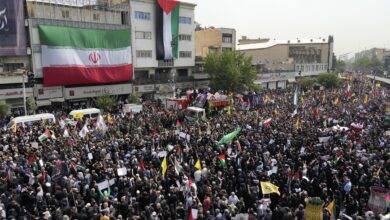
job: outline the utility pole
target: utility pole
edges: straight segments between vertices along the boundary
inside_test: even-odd
[[[25,82],[26,78],[27,70],[24,70],[23,73],[22,78],[23,94],[23,101],[24,111],[24,115],[27,115],[26,97],[26,93]]]

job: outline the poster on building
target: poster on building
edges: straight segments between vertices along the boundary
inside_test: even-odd
[[[24,11],[23,0],[1,0],[0,3],[0,56],[19,56],[26,55],[26,39],[24,23]]]
[[[382,187],[373,186],[372,188],[371,186],[371,192],[370,197],[368,203],[369,208],[374,212],[377,213],[382,213],[386,212],[387,208],[390,204],[389,203],[386,199],[386,196],[390,191]]]

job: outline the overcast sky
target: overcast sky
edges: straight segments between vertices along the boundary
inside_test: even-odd
[[[196,21],[200,23],[204,26],[227,27],[236,28],[238,37],[245,35],[252,37],[274,38],[284,40],[299,38],[312,38],[325,37],[329,35],[333,35],[335,39],[335,54],[340,55],[374,47],[385,47],[390,48],[390,0],[182,0],[197,4],[195,15]]]

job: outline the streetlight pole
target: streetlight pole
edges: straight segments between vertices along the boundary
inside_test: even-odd
[[[25,83],[26,75],[26,71],[23,71],[22,79],[23,91],[23,101],[24,111],[24,115],[27,115],[27,111],[26,100],[26,90]]]

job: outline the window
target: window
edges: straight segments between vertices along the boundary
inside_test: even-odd
[[[191,23],[191,18],[189,17],[179,17],[179,23],[184,24],[191,24],[192,22]]]
[[[179,56],[179,57],[184,58],[191,58],[192,54],[192,52],[190,51],[180,51]]]
[[[69,12],[68,10],[62,10],[61,13],[62,13],[62,17],[65,18],[69,18],[70,17]]]
[[[137,50],[136,52],[136,56],[140,58],[149,58],[147,57],[151,58],[152,56],[152,51],[150,50]]]
[[[151,32],[137,31],[135,33],[136,39],[150,39],[152,38],[152,34]]]
[[[222,42],[225,43],[232,43],[232,37],[233,39],[232,34],[222,34]]]
[[[191,41],[191,35],[181,34],[179,36],[179,40],[182,41]]]
[[[1,66],[3,67],[3,72],[10,72],[15,71],[24,67],[24,64],[22,63],[5,63]]]
[[[93,16],[93,20],[95,21],[99,21],[100,19],[100,14],[98,14],[94,13]]]
[[[148,12],[135,11],[135,19],[142,20],[151,20],[151,14]]]

